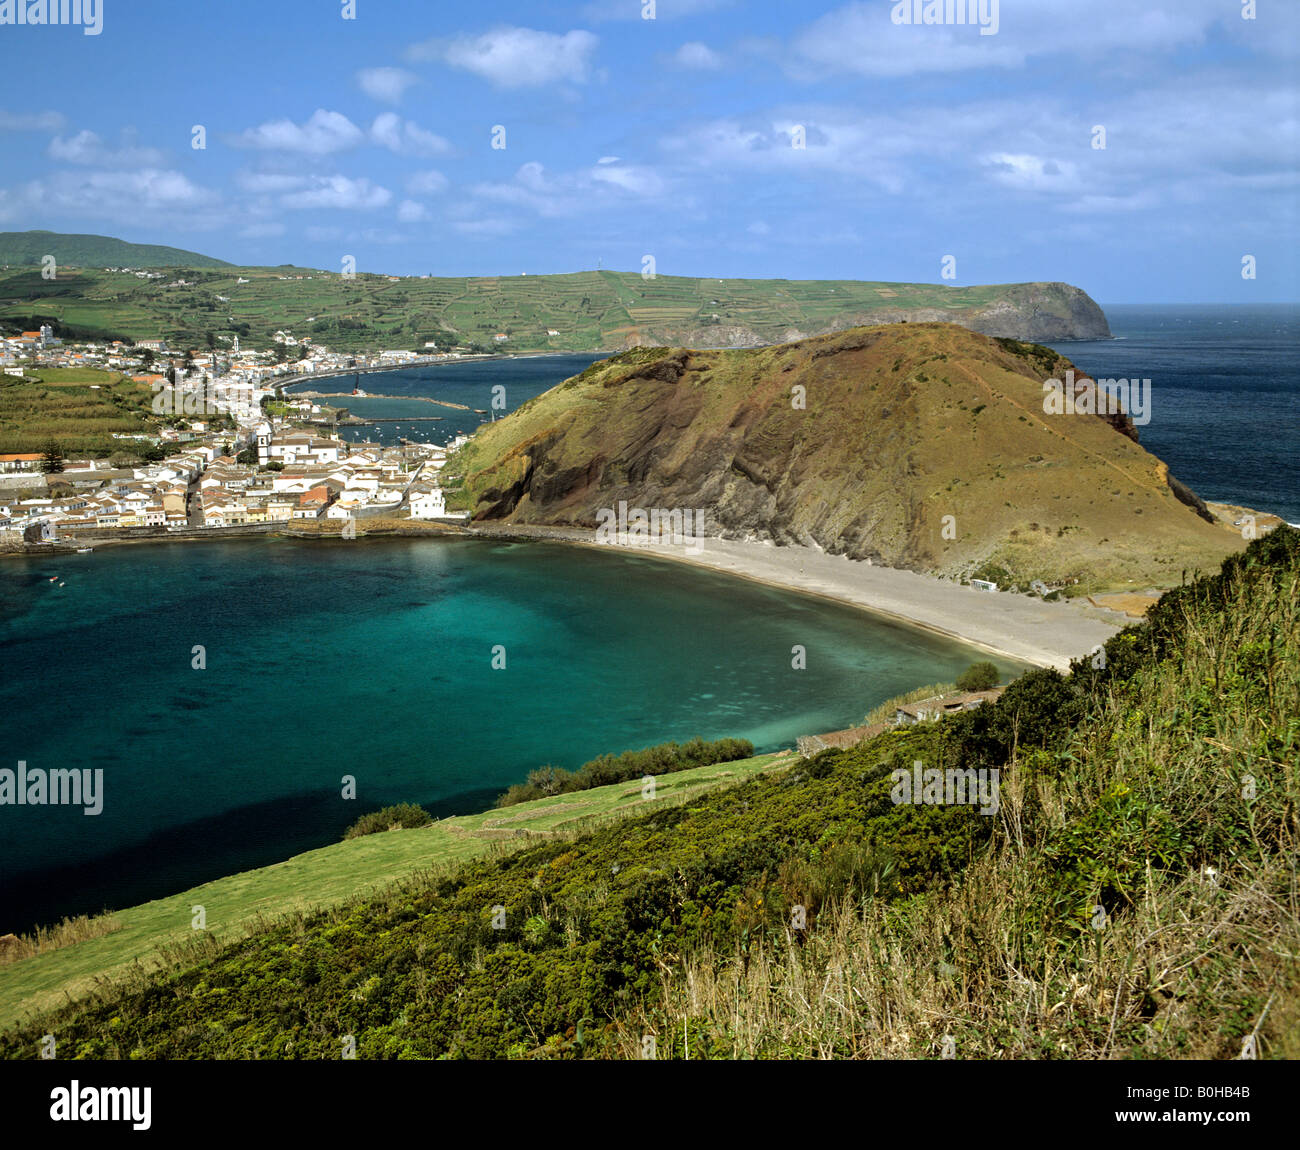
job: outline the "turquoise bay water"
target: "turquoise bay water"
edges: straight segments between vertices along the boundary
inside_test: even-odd
[[[1,767],[104,769],[105,803],[98,817],[67,807],[0,806],[0,933],[61,915],[127,905],[335,841],[358,814],[392,802],[414,800],[444,814],[478,809],[546,761],[571,768],[596,755],[672,739],[746,737],[762,751],[792,745],[797,736],[852,726],[877,702],[914,686],[953,676],[982,654],[971,648],[837,604],[651,558],[550,544],[475,540],[302,541],[258,538],[217,543],[168,543],[0,565],[0,643],[3,649]],[[341,778],[356,777],[358,799],[341,800]],[[791,647],[807,648],[807,670],[791,669]],[[206,648],[206,670],[191,668],[196,644]],[[492,648],[505,647],[506,669],[492,669]]]
[[[371,442],[394,445],[402,438],[441,446],[460,434],[471,433],[482,423],[514,411],[519,405],[584,370],[602,356],[573,354],[449,362],[403,369],[314,380],[309,376],[302,384],[290,385],[289,394],[306,389],[343,393],[357,386],[369,395],[324,401],[345,407],[359,418],[396,419],[400,421],[342,428],[338,436],[350,442]],[[397,397],[431,397],[462,405],[470,410],[443,407],[423,402],[418,398],[374,398],[378,395]],[[400,422],[406,417],[441,417],[435,422]]]

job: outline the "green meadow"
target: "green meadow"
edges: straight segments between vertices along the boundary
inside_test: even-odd
[[[0,967],[0,1028],[9,1028],[30,1013],[44,1011],[94,990],[102,981],[168,965],[239,938],[280,917],[337,905],[425,873],[449,871],[472,857],[503,855],[541,841],[579,834],[622,817],[682,803],[702,792],[791,765],[798,756],[780,752],[659,777],[653,802],[643,800],[640,782],[618,784],[528,802],[500,810],[443,819],[423,828],[373,834],[310,851],[276,864],[220,879],[170,897],[112,913],[83,932],[90,937]],[[204,907],[207,928],[201,944],[191,923],[196,906]]]

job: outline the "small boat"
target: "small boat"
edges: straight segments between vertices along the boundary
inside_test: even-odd
[[[59,582],[58,586],[62,588],[62,587],[66,586],[64,582]]]
[[[58,581],[58,576],[56,575],[57,576],[50,577],[49,581],[53,583]]]
[[[77,548],[77,553],[81,554],[88,553],[92,553],[94,549],[89,547],[84,548]]]

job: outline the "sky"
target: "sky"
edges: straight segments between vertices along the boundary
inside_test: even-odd
[[[969,284],[1063,280],[1105,303],[1268,302],[1300,300],[1297,222],[1299,0],[947,0],[949,9],[973,10],[974,23],[942,23],[944,2],[911,2],[786,0],[489,0],[457,4],[380,0],[224,0],[220,3],[84,0],[83,26],[14,24],[14,3],[43,6],[45,0],[0,0],[0,229],[89,232],[179,246],[240,264],[297,265],[409,275],[542,274],[602,268],[693,276],[852,279]]]

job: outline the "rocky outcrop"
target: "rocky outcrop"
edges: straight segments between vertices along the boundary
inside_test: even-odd
[[[1140,445],[1128,416],[1049,412],[1042,385],[1074,369],[1052,349],[1007,338],[991,339],[953,324],[905,324],[869,327],[756,350],[638,349],[599,363],[476,433],[454,464],[474,499],[474,520],[590,529],[617,506],[704,511],[710,535],[816,546],[828,552],[923,571],[967,575],[986,564],[1045,580],[1074,578],[1110,563],[1126,577],[1148,576],[1157,568],[1216,562],[1239,542],[1201,518],[1201,503]]]

